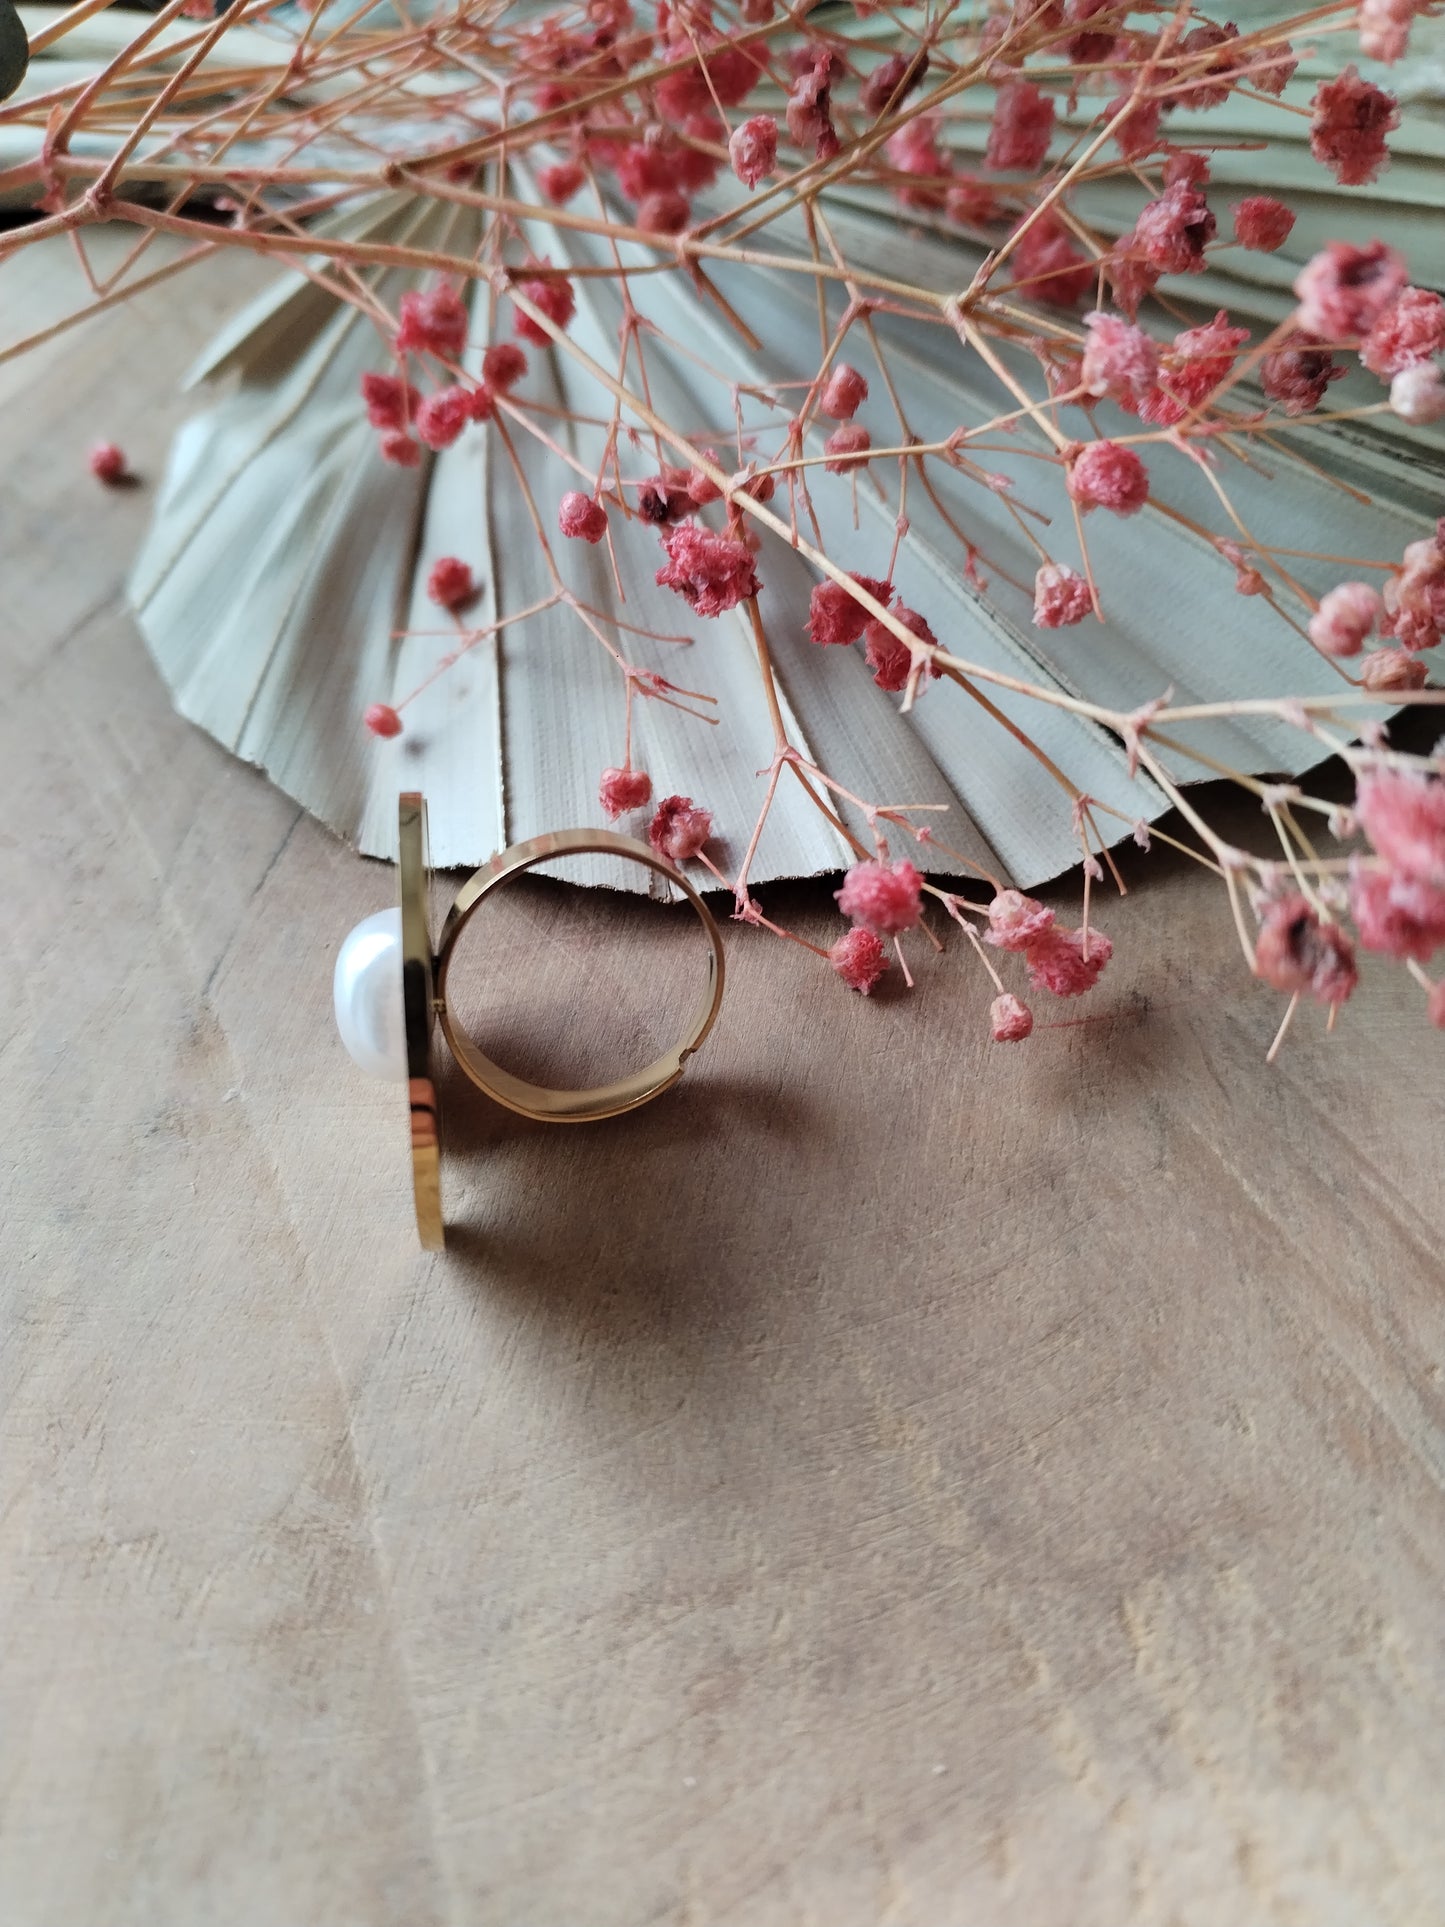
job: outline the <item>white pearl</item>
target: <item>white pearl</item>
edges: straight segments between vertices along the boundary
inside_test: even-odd
[[[392,906],[365,918],[346,936],[336,959],[333,984],[336,1021],[343,1044],[357,1065],[370,1076],[404,1082],[408,1074],[404,1016],[400,908]]]

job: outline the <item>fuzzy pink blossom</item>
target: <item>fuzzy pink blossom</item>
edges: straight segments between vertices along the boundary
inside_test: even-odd
[[[1113,953],[1112,941],[1097,930],[1061,929],[1056,926],[1045,933],[1024,952],[1030,983],[1059,997],[1079,996],[1093,988]]]
[[[575,162],[564,162],[539,169],[537,177],[538,184],[545,198],[555,205],[562,205],[573,197],[586,182],[586,173],[582,166]]]
[[[1391,693],[1404,693],[1424,687],[1428,679],[1427,666],[1408,651],[1400,648],[1381,648],[1368,652],[1361,666],[1360,681],[1363,688],[1373,691]]]
[[[606,814],[613,819],[644,805],[651,799],[652,789],[651,778],[646,772],[629,768],[610,767],[603,771],[599,783],[599,802]]]
[[[815,158],[822,161],[830,160],[838,153],[840,143],[831,118],[831,82],[833,70],[830,56],[823,55],[811,70],[796,81],[788,96],[785,117],[790,137],[800,147],[813,149]]]
[[[773,172],[776,166],[778,139],[777,123],[771,115],[757,115],[740,124],[731,134],[728,144],[729,159],[735,176],[750,190],[754,189]]]
[[[1358,779],[1356,811],[1361,828],[1380,857],[1397,873],[1445,889],[1445,781],[1414,771],[1381,768],[1368,771]]]
[[[414,417],[421,401],[420,393],[413,385],[397,376],[370,372],[361,377],[361,392],[369,423],[380,430],[400,430]]]
[[[992,171],[1034,171],[1043,164],[1052,136],[1055,117],[1054,100],[1030,82],[1019,80],[999,88],[985,152],[985,165]]]
[[[1140,419],[1153,425],[1171,426],[1182,420],[1187,413],[1202,406],[1231,372],[1239,349],[1248,338],[1248,330],[1230,326],[1225,311],[1218,311],[1212,322],[1178,333],[1170,349],[1163,355],[1159,384],[1139,405]]]
[[[570,539],[579,539],[595,545],[606,535],[608,525],[606,513],[599,502],[579,491],[568,491],[560,499],[558,511],[558,523],[561,534]]]
[[[1136,514],[1147,502],[1149,491],[1148,470],[1133,450],[1106,440],[1099,440],[1086,445],[1074,458],[1067,471],[1068,491],[1084,513],[1100,506],[1120,516]]]
[[[467,308],[451,287],[443,285],[424,291],[410,291],[402,295],[399,308],[400,323],[396,337],[397,352],[427,353],[449,361],[457,361],[466,345],[468,327]]]
[[[477,592],[477,586],[470,566],[463,560],[454,556],[445,556],[438,559],[429,572],[426,587],[426,594],[434,604],[452,611],[458,610],[474,599]]]
[[[1176,53],[1195,62],[1193,84],[1179,87],[1171,97],[1182,110],[1198,112],[1223,104],[1240,75],[1241,63],[1229,44],[1238,38],[1238,29],[1232,23],[1221,25],[1206,22],[1182,35],[1177,43]],[[1214,48],[1229,49],[1200,68],[1197,63],[1197,56]]]
[[[1159,354],[1157,344],[1145,331],[1115,315],[1098,311],[1084,318],[1088,333],[1081,364],[1081,384],[1090,394],[1138,404],[1154,387],[1159,373]]]
[[[423,399],[417,408],[415,426],[418,437],[435,451],[453,445],[472,418],[472,397],[462,387],[452,386],[437,391]]]
[[[391,464],[405,468],[415,468],[420,464],[422,453],[421,445],[404,432],[395,431],[383,435],[380,444],[380,451],[384,460]]]
[[[1382,595],[1386,614],[1381,629],[1407,650],[1420,651],[1435,647],[1445,626],[1445,550],[1436,539],[1428,538],[1406,545],[1399,569],[1388,578]]]
[[[823,389],[819,404],[823,413],[837,421],[850,420],[867,398],[869,390],[868,383],[859,371],[848,364],[840,362],[833,368]]]
[[[1357,69],[1349,64],[1337,78],[1321,82],[1311,102],[1310,150],[1314,158],[1329,169],[1343,186],[1372,183],[1389,162],[1386,137],[1400,125],[1396,98],[1359,76]]]
[[[894,169],[912,180],[895,188],[899,198],[905,205],[933,209],[942,205],[946,191],[943,183],[950,170],[950,161],[940,148],[938,141],[939,120],[937,115],[924,114],[907,121],[891,135],[885,145],[886,157]]]
[[[1037,298],[1062,308],[1072,308],[1093,289],[1096,279],[1095,265],[1084,256],[1053,209],[1030,224],[1014,252],[1015,282]]]
[[[1423,10],[1423,0],[1361,0],[1358,13],[1360,51],[1367,58],[1391,65],[1407,51],[1410,27],[1416,15]]]
[[[528,362],[524,351],[510,341],[488,346],[484,353],[482,363],[483,380],[492,389],[504,392],[509,390],[528,372]]]
[[[1033,1028],[1033,1017],[1027,1006],[1011,993],[1003,993],[994,999],[990,1007],[990,1020],[993,1039],[998,1042],[1022,1041],[1030,1035]]]
[[[989,926],[984,941],[998,948],[1013,952],[1025,952],[1048,936],[1055,928],[1055,913],[1051,908],[1015,889],[1006,889],[995,894],[989,906]]]
[[[1407,286],[1390,306],[1380,314],[1360,345],[1360,358],[1365,367],[1380,377],[1391,377],[1406,368],[1426,362],[1445,351],[1445,303],[1437,293]]]
[[[1071,568],[1063,565],[1043,564],[1036,573],[1033,618],[1035,626],[1049,629],[1076,624],[1094,612],[1088,581]]]
[[[401,733],[403,726],[401,717],[394,707],[379,703],[369,705],[364,714],[364,726],[372,734],[380,738],[393,738]]]
[[[1190,182],[1178,182],[1141,210],[1134,229],[1134,249],[1160,274],[1199,273],[1205,266],[1205,246],[1215,236],[1217,222],[1202,192]]]
[[[1445,942],[1445,890],[1421,880],[1354,860],[1351,865],[1350,906],[1363,947],[1398,958],[1426,962]]]
[[[1308,624],[1309,639],[1324,653],[1334,657],[1349,657],[1359,653],[1382,613],[1381,599],[1373,589],[1361,582],[1346,582],[1326,593]]]
[[[1295,224],[1296,217],[1292,210],[1276,199],[1264,195],[1248,196],[1233,206],[1233,223],[1236,240],[1248,250],[1274,253],[1287,240]]]
[[[921,916],[921,875],[909,861],[901,859],[893,863],[869,860],[861,861],[846,873],[843,886],[835,895],[841,911],[853,922],[881,936],[898,935],[916,926]]]
[[[829,580],[815,585],[811,593],[809,616],[806,632],[814,643],[825,646],[857,643],[873,617],[841,584]],[[855,574],[852,580],[886,607],[892,595],[892,583]]]
[[[1260,383],[1267,398],[1282,405],[1288,415],[1295,416],[1310,412],[1318,406],[1330,384],[1343,377],[1348,371],[1333,359],[1328,351],[1310,336],[1296,335],[1291,345],[1265,356],[1260,365]]]
[[[1322,1004],[1342,1004],[1354,992],[1358,979],[1352,940],[1338,923],[1323,921],[1303,895],[1293,892],[1276,898],[1264,908],[1255,948],[1255,973],[1274,988],[1291,995],[1305,994]]]
[[[559,275],[528,279],[520,284],[519,292],[545,315],[559,331],[565,330],[576,312],[576,297],[570,281]],[[514,331],[520,338],[541,347],[552,346],[552,338],[547,331],[519,308],[514,315]]]
[[[1164,103],[1156,98],[1137,97],[1124,93],[1111,100],[1104,110],[1104,118],[1114,123],[1113,137],[1122,155],[1128,160],[1138,161],[1151,153],[1158,144]],[[1115,122],[1115,115],[1123,116]]]
[[[838,939],[828,952],[828,961],[848,987],[866,996],[870,993],[889,966],[882,942],[871,929],[856,926]]]
[[[128,461],[124,453],[116,444],[103,442],[93,446],[89,452],[87,462],[91,474],[105,485],[114,487],[129,479]]]
[[[645,232],[666,236],[678,235],[687,227],[690,217],[690,205],[686,196],[673,190],[662,190],[644,196],[637,206],[635,220],[637,227]]]
[[[828,473],[841,474],[866,464],[871,438],[868,430],[862,424],[851,421],[843,421],[824,440],[825,461],[824,466]]]
[[[874,673],[875,685],[891,693],[901,692],[907,684],[915,662],[914,652],[884,624],[870,619],[865,628],[865,659]],[[937,639],[924,617],[900,603],[891,614],[924,644],[937,647]],[[925,671],[935,677],[941,672],[929,662]]]
[[[881,62],[864,83],[859,92],[859,103],[865,112],[878,117],[892,101],[895,108],[915,90],[927,73],[929,65],[927,54],[898,51]]]
[[[1362,247],[1334,241],[1310,259],[1294,282],[1301,329],[1323,341],[1341,341],[1366,334],[1407,286],[1407,269],[1401,254],[1378,239]]]
[[[1390,406],[1394,413],[1409,424],[1416,426],[1428,425],[1445,417],[1445,383],[1437,366],[1428,363],[1412,365],[1401,370],[1392,378],[1390,390]]]
[[[715,616],[758,594],[761,588],[751,551],[740,541],[685,522],[665,533],[663,540],[669,562],[655,574],[657,583],[680,593],[699,616]]]
[[[656,852],[678,863],[698,855],[712,834],[712,813],[696,805],[690,797],[672,795],[660,802],[648,828],[648,841]]]

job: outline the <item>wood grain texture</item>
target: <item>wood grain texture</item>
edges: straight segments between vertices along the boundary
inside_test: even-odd
[[[163,291],[40,359],[0,369],[6,596],[3,1064],[4,1506],[0,1526],[0,1921],[20,1927],[1074,1927],[1434,1927],[1445,1888],[1442,1423],[1442,1050],[1402,985],[1377,973],[1334,1039],[1302,1022],[1275,1071],[1262,1064],[1278,1004],[1246,982],[1211,888],[1164,860],[1101,918],[1120,950],[1100,993],[1016,1051],[983,1042],[984,990],[964,955],[920,958],[918,993],[864,1004],[763,936],[730,931],[731,992],[716,1036],[669,1099],[596,1130],[528,1128],[449,1091],[451,1252],[432,1261],[413,1250],[397,1095],[354,1076],[329,1020],[330,959],[345,929],[391,896],[391,872],[358,859],[167,708],[119,594],[147,498],[93,489],[83,448],[104,433],[153,474],[176,418],[172,378],[249,280],[230,263],[177,299]],[[534,956],[528,1010],[578,1003],[576,957],[546,886],[513,899],[499,956]],[[679,926],[645,904],[592,904],[617,972]],[[59,303],[66,254],[27,262],[35,312]],[[825,887],[778,899],[804,929],[830,928]]]

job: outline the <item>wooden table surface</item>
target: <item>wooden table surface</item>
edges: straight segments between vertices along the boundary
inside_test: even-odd
[[[413,1249],[397,1093],[354,1074],[330,1022],[330,967],[339,937],[394,886],[171,712],[127,612],[121,581],[151,497],[92,484],[85,447],[111,435],[153,481],[178,418],[177,373],[255,275],[231,263],[0,369],[5,787],[4,1292],[0,1922],[16,1927],[1196,1927],[1436,1927],[1445,1912],[1442,1049],[1406,983],[1377,970],[1332,1039],[1311,1012],[1274,1070],[1262,1062],[1280,1004],[1245,978],[1214,886],[1166,858],[1130,865],[1142,888],[1099,912],[1119,951],[1101,990],[1018,1049],[986,1042],[984,986],[966,954],[920,955],[917,992],[864,1002],[760,932],[727,930],[731,986],[720,1027],[675,1094],[625,1121],[571,1132],[524,1126],[450,1092],[452,1249],[431,1259]],[[595,1012],[683,941],[673,914],[539,889],[512,898],[484,998],[538,1011]],[[75,293],[64,255],[5,269],[7,335],[26,287],[36,316]],[[825,885],[768,893],[806,931],[834,929]],[[616,1045],[652,1014],[617,998]]]

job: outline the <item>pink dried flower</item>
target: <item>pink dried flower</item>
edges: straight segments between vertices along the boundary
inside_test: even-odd
[[[403,727],[402,720],[396,709],[388,705],[377,703],[369,706],[364,713],[364,725],[369,732],[380,738],[393,738],[401,733]]]
[[[1120,402],[1138,404],[1148,395],[1158,379],[1159,355],[1157,344],[1145,331],[1115,315],[1097,312],[1084,318],[1088,333],[1081,364],[1081,383],[1091,395],[1110,397]]]
[[[1106,440],[1099,440],[1085,446],[1074,458],[1067,471],[1067,481],[1070,494],[1084,513],[1101,506],[1120,516],[1134,515],[1146,504],[1149,492],[1148,470],[1133,450]]]
[[[889,966],[883,945],[877,935],[869,928],[855,927],[838,939],[829,950],[828,959],[833,968],[849,987],[865,996],[870,993]]]
[[[1113,137],[1125,159],[1137,161],[1151,153],[1158,143],[1164,103],[1157,98],[1137,97],[1124,93],[1111,100],[1104,111],[1105,118],[1112,120],[1127,107],[1127,111],[1114,127]]]
[[[1088,581],[1071,568],[1063,565],[1043,564],[1036,573],[1033,618],[1035,626],[1051,629],[1075,624],[1094,612]]]
[[[926,54],[911,55],[899,50],[881,62],[864,83],[859,92],[859,104],[865,112],[879,117],[892,101],[895,108],[915,90],[928,71],[929,62]]]
[[[1342,1004],[1352,994],[1358,980],[1353,943],[1340,924],[1323,921],[1301,893],[1293,892],[1274,899],[1264,910],[1255,948],[1255,973],[1274,988],[1291,995],[1304,994],[1323,1004]]]
[[[690,216],[690,204],[685,196],[673,190],[663,190],[645,195],[637,206],[635,219],[637,227],[646,232],[667,236],[679,234],[687,227]]]
[[[600,542],[606,534],[608,525],[606,513],[599,502],[579,491],[567,491],[560,500],[558,514],[559,530],[565,538],[582,540],[592,544]]]
[[[584,168],[576,162],[564,162],[539,169],[537,177],[539,186],[545,198],[555,205],[562,205],[573,197],[585,183],[586,175]]]
[[[825,646],[857,643],[873,617],[841,584],[829,580],[815,585],[811,593],[809,617],[806,632],[814,643]],[[893,593],[891,583],[855,574],[851,579],[883,605],[887,605]]]
[[[1358,13],[1358,21],[1361,53],[1367,58],[1391,64],[1400,58],[1407,50],[1410,26],[1417,13],[1423,10],[1420,0],[1361,0]]]
[[[1034,987],[1062,997],[1079,996],[1093,988],[1112,955],[1112,941],[1097,930],[1063,929],[1054,926],[1026,949],[1025,957],[1029,978]]]
[[[945,191],[943,183],[951,165],[938,146],[938,115],[925,114],[907,121],[891,135],[885,145],[886,158],[899,173],[915,178],[895,190],[904,205],[932,208],[942,205]]]
[[[1445,781],[1414,771],[1379,768],[1367,772],[1358,779],[1356,811],[1360,825],[1378,855],[1397,873],[1445,889]]]
[[[1329,352],[1307,336],[1296,336],[1294,345],[1265,356],[1260,365],[1260,379],[1265,395],[1283,406],[1287,414],[1294,416],[1309,412],[1318,406],[1329,384],[1343,377],[1348,370],[1333,360]]]
[[[1420,426],[1428,425],[1445,417],[1445,385],[1438,367],[1429,363],[1412,365],[1401,370],[1392,378],[1390,390],[1390,405],[1394,413],[1411,425]]]
[[[599,785],[599,802],[606,814],[614,819],[647,803],[652,795],[651,778],[646,772],[629,768],[610,767],[602,772]]]
[[[985,152],[985,165],[992,171],[1034,171],[1043,164],[1052,136],[1055,117],[1054,100],[1030,82],[1019,80],[999,88]]]
[[[686,492],[696,506],[701,507],[721,499],[723,491],[700,467],[688,470]],[[715,464],[717,460],[715,451],[703,451]]]
[[[400,320],[395,345],[399,353],[415,352],[431,354],[444,360],[455,361],[461,356],[467,340],[468,318],[466,306],[451,288],[443,285],[424,291],[411,291],[401,295]]]
[[[401,430],[407,422],[414,419],[421,400],[420,393],[413,385],[397,376],[366,372],[361,378],[361,391],[369,422],[379,430]]]
[[[1190,182],[1179,182],[1141,210],[1134,230],[1133,247],[1160,274],[1201,272],[1205,264],[1205,247],[1215,234],[1217,222],[1202,192]]]
[[[694,804],[691,798],[673,794],[660,802],[648,828],[648,840],[654,850],[676,863],[695,857],[702,849],[712,833],[712,817],[710,812]]]
[[[1356,860],[1351,863],[1350,902],[1361,943],[1368,949],[1404,959],[1426,962],[1445,942],[1445,891],[1427,882]]]
[[[1228,97],[1241,72],[1241,61],[1232,50],[1194,70],[1203,75],[1192,85],[1179,87],[1172,98],[1183,111],[1203,111],[1222,104]],[[1204,23],[1181,36],[1177,44],[1177,53],[1184,57],[1195,56],[1214,48],[1224,48],[1238,38],[1238,29],[1232,23],[1224,25]]]
[[[1428,679],[1426,665],[1408,651],[1400,648],[1381,648],[1367,654],[1361,667],[1360,680],[1362,687],[1372,691],[1392,693],[1404,693],[1424,687]]]
[[[771,115],[758,115],[744,122],[733,131],[728,143],[729,159],[736,177],[751,191],[773,172],[776,166],[778,139],[777,123]]]
[[[90,472],[95,478],[107,486],[116,486],[128,479],[129,471],[127,459],[123,451],[115,444],[103,442],[92,446],[87,459]]]
[[[1231,372],[1240,346],[1248,339],[1248,330],[1229,326],[1226,311],[1219,310],[1212,322],[1178,333],[1165,357],[1158,387],[1139,405],[1140,419],[1155,425],[1171,426],[1182,420],[1187,413],[1202,406]]]
[[[1380,618],[1382,607],[1379,595],[1365,583],[1348,581],[1325,594],[1308,625],[1309,638],[1323,653],[1335,657],[1349,657],[1357,654]]]
[[[896,693],[906,688],[915,660],[913,651],[884,624],[876,620],[869,620],[865,628],[865,659],[874,673],[875,684],[885,691]],[[925,619],[914,611],[900,604],[890,613],[923,643],[931,647],[937,647],[937,639]],[[925,672],[935,677],[941,672],[928,661]]]
[[[1014,253],[1016,283],[1038,298],[1058,307],[1072,308],[1093,289],[1096,279],[1096,267],[1082,253],[1053,209],[1029,226]]]
[[[921,875],[909,861],[902,859],[892,864],[870,860],[861,861],[846,873],[843,886],[835,895],[841,910],[849,919],[881,936],[898,935],[916,926],[921,916]]]
[[[565,330],[576,312],[576,297],[570,281],[559,274],[525,280],[520,285],[520,293],[546,316],[558,330]],[[521,338],[541,347],[552,346],[552,337],[526,313],[518,309],[514,317],[514,331]]]
[[[472,397],[465,389],[451,385],[423,398],[417,409],[415,424],[418,437],[434,450],[440,450],[453,445],[473,416]]]
[[[839,150],[839,141],[831,117],[831,57],[823,54],[812,69],[796,81],[789,95],[785,115],[790,138],[800,147],[812,148],[816,159],[823,161],[831,160]]]
[[[990,1007],[990,1020],[993,1039],[999,1042],[1022,1041],[1030,1035],[1033,1028],[1033,1017],[1027,1006],[1011,993],[1003,993],[994,999]]]
[[[1055,911],[1040,902],[1014,889],[1007,889],[996,893],[989,906],[989,926],[984,940],[993,946],[1012,952],[1025,952],[1053,931],[1055,924]]]
[[[662,538],[669,562],[656,573],[657,584],[677,590],[700,616],[716,616],[761,592],[753,557],[744,543],[689,523],[672,529]]]
[[[1288,239],[1296,220],[1295,214],[1281,202],[1269,196],[1258,195],[1247,197],[1234,205],[1233,211],[1235,239],[1249,251],[1274,252]]]
[[[456,611],[473,600],[478,590],[470,566],[463,560],[454,556],[443,556],[432,566],[427,579],[426,594],[432,602],[445,609]]]
[[[420,464],[422,453],[421,445],[403,432],[398,431],[383,435],[380,444],[380,450],[384,460],[394,465],[405,468],[414,468]]]
[[[862,424],[852,421],[844,421],[829,434],[824,443],[825,459],[824,466],[828,473],[840,474],[865,465],[871,442],[869,431]]]
[[[833,368],[823,389],[819,404],[823,413],[838,421],[850,420],[868,396],[868,383],[861,373],[849,364],[840,362]]]
[[[1310,150],[1315,159],[1331,170],[1342,185],[1358,185],[1372,183],[1388,164],[1386,137],[1400,125],[1396,98],[1361,77],[1351,64],[1335,79],[1321,82],[1312,100]]]
[[[1434,647],[1440,640],[1440,631],[1445,625],[1445,551],[1435,539],[1426,539],[1406,545],[1400,567],[1386,582],[1383,597],[1386,614],[1381,629],[1407,650],[1419,651]]]
[[[1410,367],[1427,362],[1445,350],[1445,303],[1437,293],[1406,286],[1392,304],[1380,315],[1360,344],[1360,358],[1366,368],[1382,377],[1390,377]]]
[[[1309,261],[1293,283],[1299,306],[1299,323],[1302,329],[1323,341],[1340,341],[1367,334],[1384,311],[1391,306],[1407,285],[1407,266],[1399,253],[1378,239],[1362,247],[1334,241]]]
[[[482,373],[484,381],[491,389],[503,392],[510,390],[528,371],[528,362],[524,351],[513,343],[503,342],[488,347],[483,354]]]

